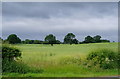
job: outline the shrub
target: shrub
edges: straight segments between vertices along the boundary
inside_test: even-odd
[[[14,60],[16,59],[20,57],[21,57],[21,53],[20,50],[9,46],[3,46],[2,49],[2,68],[3,72],[12,72],[25,73],[27,72],[27,69],[24,64],[20,64]]]
[[[107,49],[101,49],[103,50],[99,50],[91,52],[87,57],[87,65],[88,67],[97,66],[99,65],[100,68],[105,69],[117,68],[118,66],[118,60],[119,58],[117,53],[111,50]]]
[[[3,46],[2,49],[2,59],[5,60],[14,61],[15,58],[17,58],[21,57],[21,53],[20,50],[12,47],[7,46]]]
[[[3,73],[9,72],[12,73],[25,73],[29,72],[38,73],[39,72],[40,73],[44,71],[42,69],[38,69],[32,68],[21,62],[15,60],[19,60],[17,59],[21,57],[21,51],[18,49],[8,46],[3,46],[2,49],[2,69]]]
[[[25,64],[16,62],[14,61],[10,61],[5,59],[5,60],[2,61],[2,71],[4,72],[17,73],[27,73],[29,70],[27,66]]]

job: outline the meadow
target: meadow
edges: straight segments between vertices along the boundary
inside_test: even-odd
[[[41,69],[44,71],[41,73],[28,73],[24,74],[14,73],[7,73],[3,74],[3,76],[8,77],[92,77],[105,76],[109,76],[118,75],[118,70],[116,69],[109,69],[105,70],[94,67],[92,68],[87,68],[80,64],[84,62],[80,60],[84,60],[88,54],[92,51],[99,49],[110,49],[114,51],[118,51],[118,43],[91,43],[89,44],[71,44],[73,45],[65,44],[59,44],[61,45],[56,44],[52,46],[51,45],[35,44],[23,44],[11,45],[21,50],[22,56],[22,57],[19,61],[29,66],[30,67],[38,69],[38,70]]]

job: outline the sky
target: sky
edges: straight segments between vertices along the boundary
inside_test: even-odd
[[[49,34],[51,34],[55,35],[57,40],[63,41],[64,37],[67,33],[72,33],[76,35],[76,37],[79,41],[83,41],[85,37],[89,35],[92,36],[101,35],[102,37],[102,39],[107,39],[111,41],[118,41],[118,3],[116,2],[3,2],[2,5],[2,38],[5,39],[6,39],[8,35],[13,34],[17,34],[22,40],[27,39],[31,39],[36,40],[34,39],[40,40],[44,40],[45,36]]]

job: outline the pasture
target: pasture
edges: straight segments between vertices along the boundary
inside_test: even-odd
[[[37,44],[18,44],[13,46],[23,51],[22,52],[22,58],[18,61],[24,63],[30,67],[38,69],[43,69],[43,72],[41,73],[28,73],[24,74],[12,73],[7,73],[4,75],[3,76],[9,77],[13,76],[18,77],[30,77],[28,76],[35,77],[83,77],[106,76],[110,76],[119,74],[117,69],[112,69],[104,70],[96,68],[85,68],[80,64],[84,62],[80,60],[84,60],[88,54],[92,51],[99,49],[110,49],[114,51],[118,51],[118,43],[91,43],[89,44],[76,44],[71,45],[67,44],[61,44],[59,45],[57,44],[53,46],[49,45]]]

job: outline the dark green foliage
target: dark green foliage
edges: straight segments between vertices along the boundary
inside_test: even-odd
[[[67,44],[77,44],[79,42],[77,41],[79,40],[75,39],[75,35],[73,33],[69,33],[65,36],[64,41],[64,43]]]
[[[42,43],[38,40],[34,40],[34,44],[40,44]]]
[[[17,49],[12,47],[7,46],[3,46],[2,49],[2,68],[3,72],[13,72],[24,73],[27,71],[23,69],[25,68],[23,67],[25,66],[21,65],[15,61],[15,57],[17,59],[19,57],[21,57],[21,53],[20,50]]]
[[[25,39],[25,41],[22,41],[22,44],[43,44],[43,41],[37,40],[35,40]]]
[[[19,37],[18,38],[16,34],[12,34],[8,36],[7,40],[10,44],[14,44],[21,43],[21,39]]]
[[[111,42],[108,40],[101,40],[101,42]]]
[[[68,44],[72,44],[72,40],[76,37],[75,36],[73,33],[69,33],[65,36],[64,41],[64,43]]]
[[[10,61],[6,59],[5,58],[2,62],[2,71],[8,73],[6,72],[15,73],[26,73],[30,70],[29,69],[25,64],[16,62],[14,61]]]
[[[27,44],[33,44],[34,41],[32,40],[26,39],[24,43]]]
[[[120,69],[120,51],[118,54],[118,69]]]
[[[78,44],[80,42],[76,39],[73,39],[72,43],[74,44]]]
[[[51,44],[52,47],[54,43],[55,44],[71,44],[69,45],[73,44],[77,44],[92,43],[96,43],[107,42],[111,42],[109,40],[101,39],[101,36],[99,35],[93,36],[95,37],[87,36],[86,36],[84,41],[80,42],[76,39],[74,34],[73,33],[69,33],[64,37],[64,41],[63,39],[64,42],[60,42],[60,41],[55,39],[57,38],[52,34],[47,35],[44,40],[46,41],[35,40],[25,39],[24,41],[20,41],[22,40],[18,37],[17,36],[16,34],[12,34],[8,36],[8,38],[4,40],[0,38],[0,42],[4,43],[7,44],[5,43],[15,44],[19,43],[26,44]]]
[[[21,74],[33,72],[31,73],[42,73],[43,71],[43,69],[40,69],[32,68],[23,63],[14,61],[3,60],[2,63],[2,72],[5,73],[21,73]]]
[[[85,39],[82,43],[81,41],[80,44],[87,43],[94,43],[107,42],[111,42],[108,40],[101,40],[101,36],[99,35],[97,35],[93,37],[89,36],[85,37]]]
[[[56,44],[60,44],[62,43],[58,40],[56,40]]]
[[[52,34],[50,34],[45,37],[45,41],[49,43],[49,45],[50,43],[52,47],[54,43],[55,45],[56,41],[56,37]]]
[[[105,49],[101,49],[103,50],[99,50],[91,52],[87,57],[87,62],[88,60],[87,65],[92,67],[93,66],[98,66],[103,69],[113,69],[118,67],[118,60],[119,58],[117,53],[111,50]]]
[[[47,41],[43,41],[43,44],[49,44],[49,42]]]
[[[28,67],[26,64],[19,62],[18,63],[19,60],[17,59],[21,57],[21,53],[20,50],[12,47],[7,46],[3,46],[2,49],[2,69],[3,73],[23,73],[21,74],[31,72],[35,73],[39,72],[40,73],[44,71],[40,69],[36,69]]]
[[[95,43],[97,43],[101,42],[101,36],[99,35],[97,35],[93,37]]]
[[[2,49],[2,56],[3,60],[6,59],[10,61],[13,61],[15,57],[16,58],[21,57],[21,53],[19,49],[18,51],[18,49],[6,46],[3,46]]]
[[[85,38],[84,44],[85,43],[93,43],[94,41],[93,37],[89,36],[88,36],[86,37]]]

